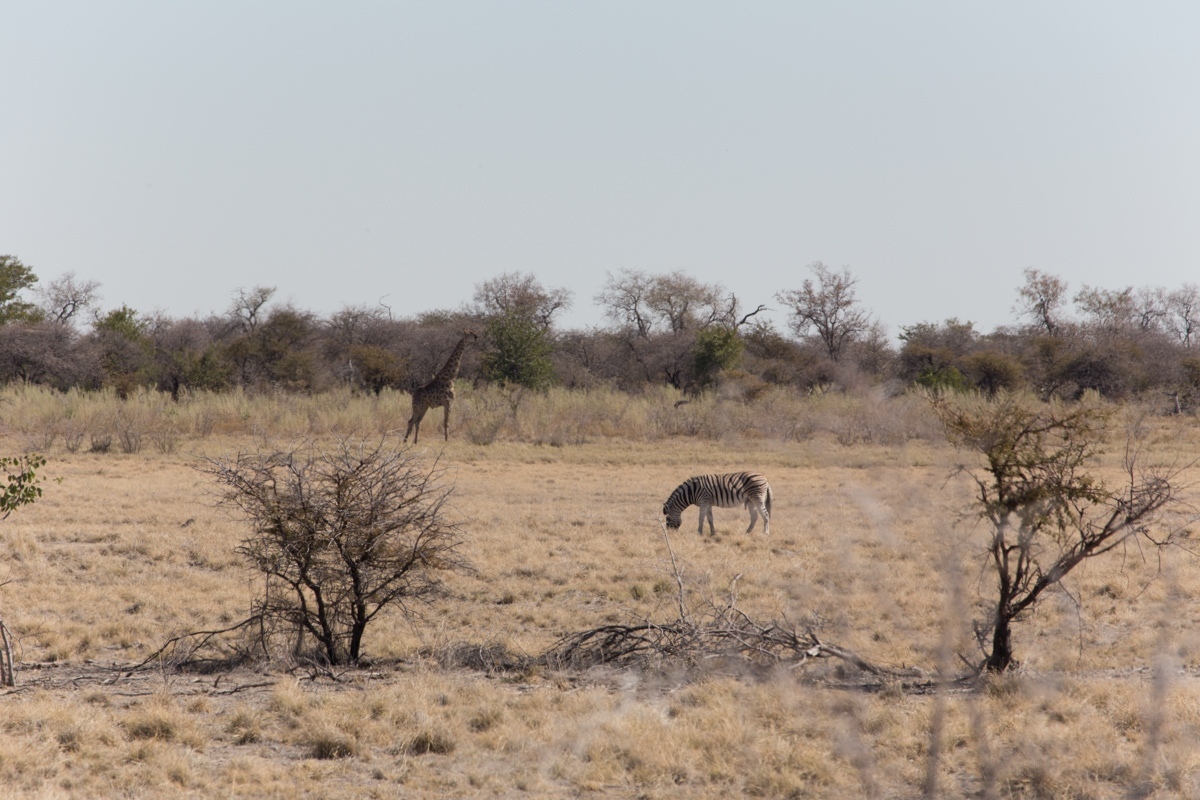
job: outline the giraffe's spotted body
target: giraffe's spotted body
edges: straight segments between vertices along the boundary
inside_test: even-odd
[[[432,380],[412,392],[412,412],[403,441],[407,442],[409,435],[413,436],[414,445],[418,441],[420,424],[426,412],[431,408],[442,407],[444,411],[443,427],[445,440],[448,440],[448,430],[451,407],[455,396],[454,383],[460,367],[462,356],[468,341],[477,339],[476,334],[467,329],[452,352],[449,358]]]

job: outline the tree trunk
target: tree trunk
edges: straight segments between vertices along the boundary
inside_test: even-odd
[[[15,664],[11,644],[11,634],[4,623],[0,620],[0,685],[11,687],[15,686]]]
[[[992,643],[991,650],[983,667],[989,672],[999,673],[1014,667],[1017,663],[1013,657],[1011,637],[1011,616],[1005,613],[1004,609],[998,609],[992,635]]]
[[[366,622],[362,620],[358,620],[352,625],[349,648],[349,659],[351,664],[356,664],[360,657],[362,639],[366,626]]]

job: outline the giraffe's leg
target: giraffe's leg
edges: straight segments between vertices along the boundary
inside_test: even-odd
[[[413,411],[406,430],[404,441],[407,442],[409,434],[412,432],[414,444],[418,442],[420,424],[425,412],[425,408],[414,405]]]
[[[445,441],[448,441],[448,429],[451,410],[451,404],[448,400],[444,407],[444,416],[443,425]]]

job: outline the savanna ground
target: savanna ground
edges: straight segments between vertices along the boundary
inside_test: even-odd
[[[378,435],[404,426],[407,398],[206,398],[172,406],[157,398],[113,399],[11,391],[2,398],[5,453],[36,447],[48,455],[43,498],[3,522],[2,616],[17,638],[17,686],[0,698],[0,795],[43,797],[921,797],[934,763],[935,797],[1200,797],[1200,671],[1197,667],[1200,563],[1188,538],[1165,554],[1132,545],[1082,566],[1016,631],[1020,670],[972,689],[939,687],[933,676],[964,671],[956,654],[977,655],[970,623],[992,588],[981,555],[986,532],[965,516],[972,486],[954,467],[972,459],[945,444],[917,398],[711,398],[676,408],[673,396],[530,396],[464,392],[448,447],[431,412],[420,447],[447,466],[474,573],[448,576],[450,594],[409,619],[394,613],[367,630],[367,666],[333,671],[279,664],[201,675],[138,665],[174,635],[226,626],[246,616],[261,583],[234,551],[246,525],[214,507],[210,480],[195,468],[202,458],[285,445],[298,436]],[[918,669],[926,680],[867,680],[833,659],[752,671],[724,661],[689,670],[472,670],[453,657],[464,645],[537,655],[567,634],[607,624],[675,620],[680,578],[690,608],[731,602],[756,619],[816,624],[821,637],[885,666]],[[745,534],[745,511],[717,509],[717,537],[697,537],[694,507],[669,539],[679,570],[673,569],[659,514],[665,496],[689,474],[739,469],[762,470],[776,491],[772,532]],[[1193,458],[1200,440],[1195,420],[1151,419],[1150,455],[1175,464]],[[1117,479],[1118,444],[1104,464]]]

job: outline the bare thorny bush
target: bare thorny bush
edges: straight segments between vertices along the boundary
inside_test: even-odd
[[[331,665],[357,664],[368,625],[388,608],[408,613],[443,593],[442,572],[470,569],[461,551],[463,537],[460,525],[451,518],[447,505],[454,488],[446,484],[444,468],[385,438],[373,444],[341,438],[327,446],[310,441],[289,451],[245,454],[209,460],[200,468],[217,483],[219,504],[231,509],[250,524],[250,533],[237,548],[264,577],[264,587],[248,620],[226,630],[195,633],[173,640],[155,656],[196,663],[205,660],[199,653],[232,648],[225,660],[238,660],[254,649],[266,657],[282,651]],[[239,633],[246,646],[233,648],[229,634]],[[315,651],[304,643],[311,636]]]

